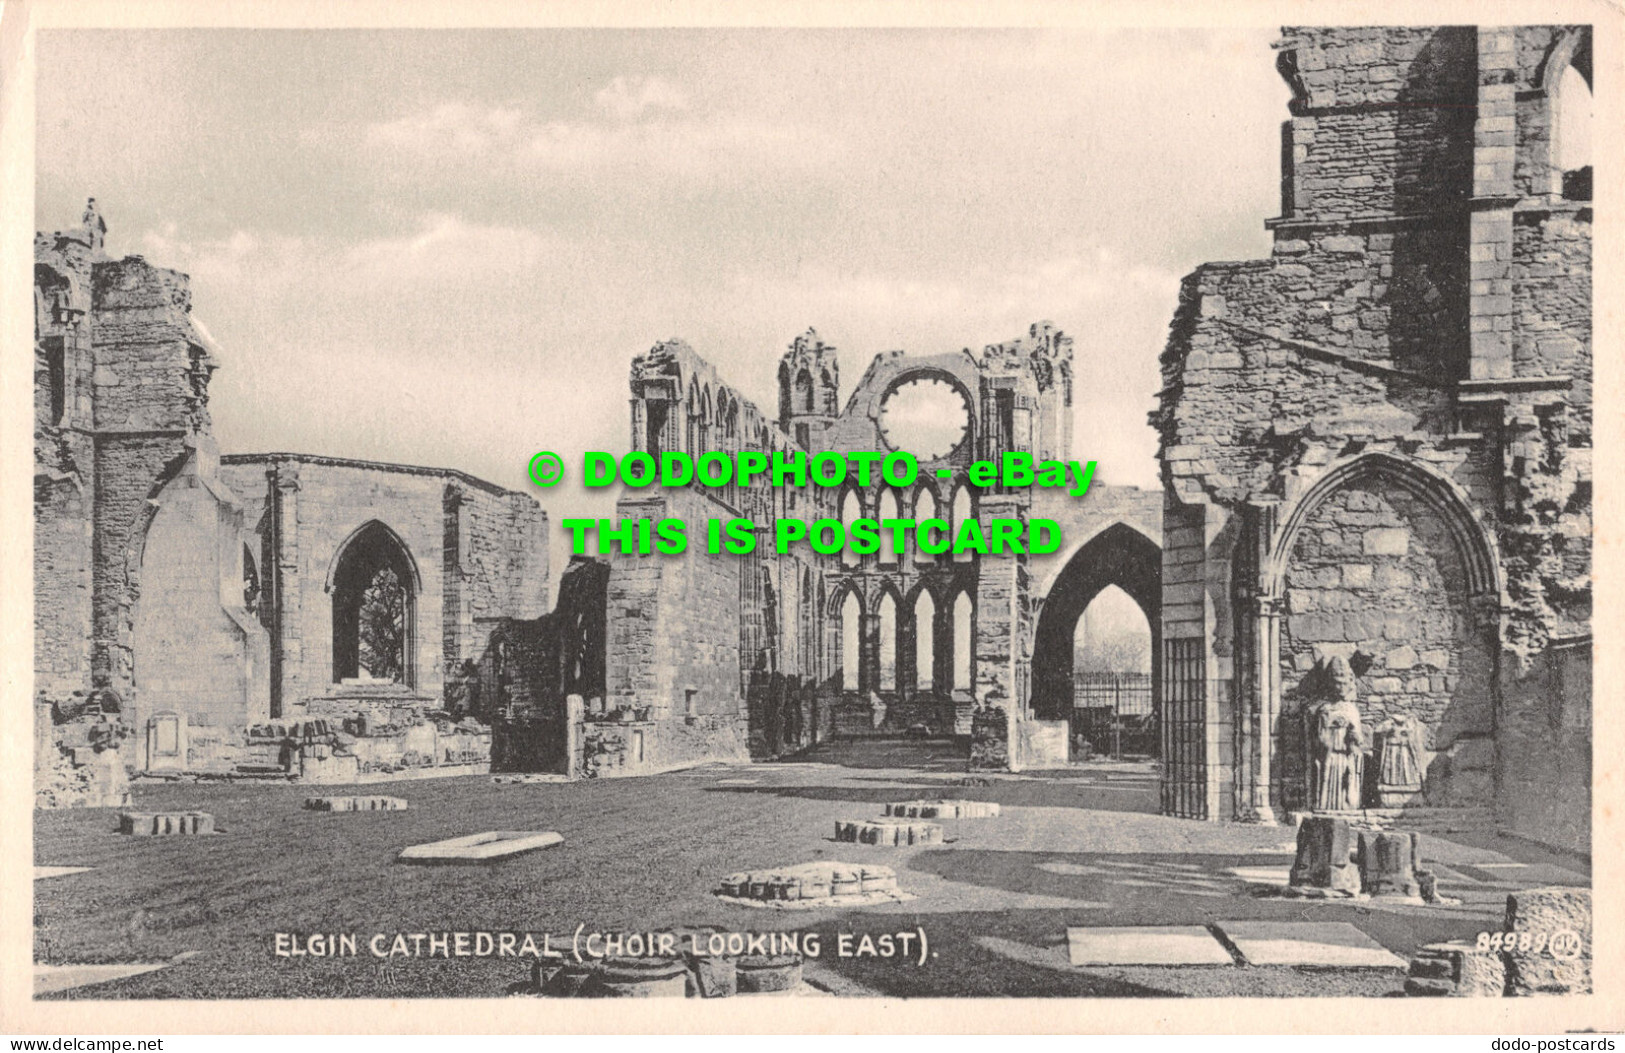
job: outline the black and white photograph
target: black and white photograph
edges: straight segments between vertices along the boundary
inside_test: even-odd
[[[462,999],[532,1022],[617,1000],[679,1019],[726,1005],[831,1026],[881,1003],[1039,1000],[1134,1031],[1133,1000],[1197,999],[1233,1027],[1271,1029],[1271,1004],[1291,999],[1305,1030],[1482,1031],[1489,1020],[1566,1007],[1540,1028],[1619,1028],[1592,975],[1619,934],[1593,936],[1593,804],[1619,789],[1618,744],[1594,735],[1593,664],[1620,650],[1593,634],[1593,557],[1622,537],[1593,507],[1620,418],[1617,366],[1593,382],[1593,300],[1593,188],[1618,187],[1619,10],[1602,4],[1494,9],[1494,22],[1415,4],[1383,21],[1297,3],[1248,22],[1116,5],[1014,19],[991,5],[920,25],[853,5],[854,24],[747,20],[446,24],[396,13],[398,24],[198,21],[75,25],[71,6],[5,7],[6,108],[9,218],[32,225],[33,310],[7,286],[7,711],[15,809],[17,947],[32,950],[32,988],[7,998],[68,1027],[70,1002],[112,1013],[270,1001],[439,1009],[448,1030],[484,1026]],[[32,331],[32,500],[22,497],[23,347]]]

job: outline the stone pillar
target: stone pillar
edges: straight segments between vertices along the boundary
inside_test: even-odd
[[[1277,521],[1278,505],[1272,501],[1244,505],[1241,556],[1237,570],[1241,581],[1235,606],[1241,647],[1236,670],[1238,707],[1237,734],[1243,739],[1238,776],[1246,780],[1237,801],[1241,820],[1271,825],[1278,822],[1271,803],[1274,778],[1273,757],[1280,707],[1280,620],[1284,609],[1270,576],[1270,547]]]
[[[265,570],[270,595],[263,601],[271,604],[272,619],[271,678],[271,717],[287,716],[304,687],[299,540],[299,465],[292,462],[274,462],[266,472],[270,486],[272,546],[271,565]]]
[[[880,683],[879,670],[879,616],[867,610],[867,600],[860,595],[859,600],[864,606],[859,615],[859,644],[858,691],[873,692],[877,691]]]
[[[1513,244],[1513,207],[1517,200],[1513,182],[1516,130],[1516,57],[1512,27],[1480,27],[1478,31],[1478,102],[1474,136],[1474,166],[1469,238],[1470,284],[1469,294],[1470,345],[1469,378],[1477,381],[1512,377],[1512,302],[1510,272]]]
[[[579,695],[572,694],[566,697],[565,714],[565,774],[573,778],[580,778],[582,771],[582,738],[585,714],[583,698]]]
[[[35,701],[33,731],[33,749],[34,767],[37,785],[39,773],[51,770],[54,765],[57,752],[55,747],[54,730],[53,703],[42,698]]]
[[[1015,718],[1025,715],[1027,706],[1026,689],[1028,655],[1026,599],[1026,556],[983,558],[978,576],[974,633],[975,662],[974,691],[977,708],[993,705],[1004,707]],[[1025,519],[1025,503],[1014,495],[990,494],[982,497],[978,516],[985,533],[992,519]]]
[[[1273,826],[1277,821],[1271,802],[1271,792],[1274,779],[1272,760],[1280,710],[1280,619],[1283,604],[1277,597],[1255,597],[1252,615],[1255,660],[1251,722],[1253,739],[1253,773],[1250,795],[1251,821]]]

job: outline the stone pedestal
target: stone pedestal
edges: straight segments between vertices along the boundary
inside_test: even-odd
[[[1358,832],[1358,858],[1363,892],[1374,897],[1418,899],[1422,896],[1417,871],[1420,860],[1418,835],[1413,832],[1391,833],[1363,830]]]
[[[1360,869],[1352,861],[1352,841],[1350,828],[1345,820],[1310,815],[1299,826],[1295,861],[1290,871],[1289,884],[1292,888],[1321,890],[1346,895],[1355,895],[1361,891]]]

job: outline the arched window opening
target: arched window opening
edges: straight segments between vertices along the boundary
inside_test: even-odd
[[[818,641],[817,627],[815,623],[815,611],[823,611],[821,596],[818,601],[818,606],[814,607],[813,581],[810,569],[803,567],[799,585],[798,651],[797,660],[803,675],[815,669]]]
[[[416,575],[409,555],[395,534],[377,521],[359,530],[343,548],[333,575],[333,680],[357,679],[390,681],[411,685],[414,681],[414,628]]]
[[[249,547],[245,544],[242,551],[243,606],[251,616],[257,616],[261,608],[262,587],[255,560]]]
[[[1151,643],[1149,623],[1139,605],[1117,585],[1107,585],[1092,600],[1079,618],[1074,629],[1074,669],[1085,674],[1151,676]]]
[[[847,691],[857,691],[860,686],[861,622],[861,604],[855,592],[849,592],[841,606],[841,689]]]
[[[882,596],[879,608],[879,690],[892,692],[897,686],[896,668],[897,664],[897,605],[893,596],[889,593]]]
[[[916,687],[921,690],[932,690],[935,684],[935,635],[934,631],[935,605],[929,591],[921,589],[914,606]]]
[[[1593,94],[1589,85],[1580,71],[1570,63],[1559,78],[1553,101],[1552,162],[1554,180],[1559,184],[1555,189],[1565,198],[1576,200],[1591,200],[1591,190]]]
[[[766,668],[770,671],[778,670],[779,665],[777,659],[779,630],[778,625],[778,607],[776,593],[765,569],[761,572],[763,633],[763,649],[767,656]]]
[[[953,609],[953,688],[957,691],[968,691],[974,689],[973,603],[968,593],[962,591],[955,601]]]
[[[895,566],[899,561],[892,531],[882,527],[880,535],[880,546],[878,556],[879,563],[884,566]],[[899,503],[895,492],[889,489],[882,489],[878,506],[877,519],[882,522],[888,519],[900,518]]]
[[[919,545],[919,536],[924,527],[925,520],[937,517],[937,504],[933,493],[929,488],[922,486],[916,495],[915,504],[915,547],[914,562],[918,565],[929,565],[935,562],[934,555],[921,549]],[[932,540],[937,540],[935,534]]]
[[[825,662],[824,621],[821,616],[815,625],[813,618],[808,618],[808,630],[811,634],[812,644],[808,659],[809,665],[805,671],[821,681],[826,674]],[[816,610],[822,615],[827,611],[825,586],[821,576],[817,585]]]
[[[811,373],[804,369],[797,375],[795,385],[795,405],[797,412],[810,413],[814,411],[814,386]]]
[[[1139,604],[1117,585],[1107,585],[1091,600],[1077,620],[1073,630],[1072,732],[1095,754],[1106,754],[1118,759],[1125,755],[1154,755],[1159,752],[1158,731],[1155,723],[1151,674],[1152,662],[1152,640],[1149,622]]]
[[[50,403],[49,414],[49,424],[61,425],[67,409],[67,378],[65,340],[61,337],[47,337],[38,345],[44,356],[48,377]]]
[[[953,536],[957,538],[963,524],[974,517],[969,489],[961,483],[956,489],[952,501],[952,513],[951,517]],[[952,559],[959,562],[968,562],[974,557],[970,550],[953,554]]]
[[[645,402],[646,416],[645,448],[657,461],[666,448],[665,434],[672,403],[661,400],[650,400]]]
[[[862,516],[861,504],[855,491],[848,489],[842,499],[841,520],[844,529],[849,536],[852,525]],[[841,551],[841,564],[847,567],[857,567],[861,561],[860,557],[852,551],[849,542]]]
[[[696,431],[696,440],[692,453],[696,461],[709,450],[711,443],[710,429],[711,425],[711,402],[709,389],[704,389],[701,394],[698,413],[698,419]]]

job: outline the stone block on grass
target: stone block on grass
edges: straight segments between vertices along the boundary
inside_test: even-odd
[[[1001,813],[998,803],[964,800],[938,800],[932,801],[920,800],[887,804],[883,813],[889,817],[917,819],[955,819],[995,817]]]
[[[938,823],[890,818],[836,823],[836,840],[840,841],[891,847],[943,843],[942,827]]]
[[[337,797],[310,797],[305,799],[303,806],[306,810],[333,812],[381,811],[405,810],[409,803],[403,798],[384,796],[339,796]]]
[[[198,812],[124,812],[119,814],[119,834],[138,836],[204,835],[215,833],[214,817],[210,813]]]

